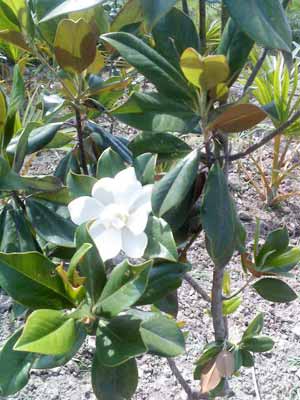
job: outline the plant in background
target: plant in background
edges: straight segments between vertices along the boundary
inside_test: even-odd
[[[255,79],[255,86],[252,93],[269,114],[275,128],[279,128],[283,124],[289,120],[293,114],[298,108],[300,102],[297,96],[299,67],[296,60],[289,72],[282,56],[272,56],[268,55],[259,74]],[[299,192],[284,193],[280,188],[286,178],[292,176],[299,167],[299,162],[293,161],[298,158],[299,151],[297,141],[300,131],[300,123],[298,119],[273,139],[272,165],[269,173],[262,160],[251,158],[255,166],[260,177],[263,190],[254,183],[256,189],[261,197],[268,205],[273,206],[286,199],[299,194]],[[252,52],[252,60],[256,63],[258,59],[254,56],[258,53]]]
[[[282,278],[292,271],[300,260],[299,248],[290,246],[287,229],[272,231],[260,248],[257,232],[252,256],[247,249],[246,236],[228,186],[230,163],[244,158],[292,126],[300,117],[299,111],[255,144],[238,153],[231,153],[230,135],[253,128],[267,117],[267,111],[253,104],[236,102],[228,103],[231,87],[248,61],[249,54],[256,41],[268,49],[291,52],[291,33],[280,1],[224,1],[230,16],[215,54],[204,54],[206,18],[201,15],[200,38],[192,19],[175,7],[176,1],[128,0],[109,24],[99,0],[90,1],[56,0],[54,4],[38,0],[0,3],[0,10],[5,17],[0,37],[28,53],[58,81],[57,92],[42,97],[38,128],[31,118],[23,118],[24,126],[20,123],[19,109],[25,97],[21,70],[16,66],[10,97],[1,93],[0,121],[1,145],[0,172],[1,207],[0,222],[0,284],[3,290],[26,309],[25,324],[4,343],[0,353],[0,394],[7,397],[21,390],[28,382],[31,369],[46,369],[64,365],[77,353],[88,335],[97,337],[91,373],[94,393],[99,400],[131,399],[138,385],[137,357],[146,353],[165,358],[189,397],[226,395],[230,379],[244,367],[253,367],[255,353],[271,351],[274,340],[261,335],[264,317],[259,313],[236,343],[231,339],[227,320],[242,303],[241,293],[250,286],[262,297],[271,302],[289,302],[296,299],[296,293]],[[179,288],[184,280],[190,283],[206,302],[211,314],[215,340],[200,350],[194,374],[196,380],[202,381],[196,394],[181,375],[173,358],[185,352],[185,337],[177,320]],[[25,156],[56,142],[58,133],[67,128],[76,134],[77,143],[65,154],[52,176],[39,178],[24,176]],[[209,294],[188,273],[194,267],[187,262],[187,251],[203,230],[206,248],[212,262],[213,277]],[[230,288],[230,259],[239,254],[246,283],[234,294]],[[104,130],[107,119],[111,122],[115,119],[140,131],[129,141]],[[131,81],[140,73],[151,84],[146,92],[141,92]],[[181,134],[198,136],[202,143],[194,150],[181,138]],[[112,77],[112,67],[120,74]],[[207,4],[201,0],[202,12]],[[133,263],[126,256],[138,259]]]

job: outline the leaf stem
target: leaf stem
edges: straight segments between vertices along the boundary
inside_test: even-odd
[[[254,279],[255,281],[255,277],[253,276],[251,276],[242,287],[233,294],[228,297],[224,297],[223,295],[223,300],[229,300],[237,296],[241,293],[249,286],[251,282],[253,282]]]

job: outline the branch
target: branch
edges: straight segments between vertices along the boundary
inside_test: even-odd
[[[206,50],[207,43],[206,32],[206,0],[199,0],[199,30],[200,40],[201,54],[204,54]]]
[[[298,119],[300,118],[300,111],[299,109],[290,119],[284,123],[279,127],[264,137],[262,140],[251,146],[247,149],[245,151],[234,154],[229,157],[230,162],[231,161],[235,161],[245,157],[250,154],[257,150],[266,144],[278,135],[281,134],[288,128]]]
[[[247,81],[243,90],[243,95],[245,95],[245,94],[249,88],[253,83],[255,79],[265,60],[268,53],[268,49],[264,49],[262,54],[258,60],[254,68]]]
[[[215,341],[224,341],[227,336],[227,331],[225,321],[223,314],[223,299],[222,292],[224,272],[224,268],[220,268],[215,266],[214,269],[213,276],[212,299],[211,309],[213,321],[213,325],[215,334]]]
[[[73,108],[75,109],[76,121],[76,125],[78,142],[82,168],[85,175],[88,175],[88,170],[87,165],[84,148],[83,139],[83,134],[81,116],[80,111],[78,107],[76,106]]]
[[[211,301],[210,297],[209,296],[206,292],[199,284],[190,274],[186,273],[184,276],[184,280],[188,282],[193,289],[206,301],[210,303]]]

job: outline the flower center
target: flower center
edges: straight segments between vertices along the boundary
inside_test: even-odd
[[[101,214],[100,218],[101,222],[105,227],[107,229],[111,228],[118,229],[118,230],[123,228],[127,223],[129,215],[127,210],[123,207],[120,205],[115,204],[111,204],[105,208]]]

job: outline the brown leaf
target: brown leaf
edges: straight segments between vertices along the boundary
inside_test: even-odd
[[[209,128],[211,131],[215,131],[219,130],[228,133],[240,132],[244,130],[250,129],[266,118],[267,113],[258,107],[254,105],[250,104],[239,104],[229,108],[212,122]]]
[[[207,393],[216,388],[220,382],[222,378],[218,369],[216,365],[216,358],[215,358],[211,360],[203,367],[203,368],[201,372],[201,393]]]
[[[223,350],[218,355],[216,359],[216,367],[218,370],[221,377],[229,377],[233,375],[235,368],[235,363],[233,354],[231,352]]]

